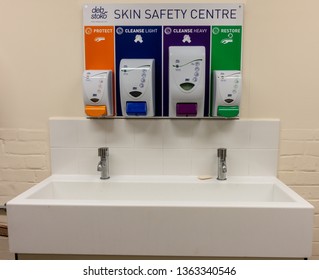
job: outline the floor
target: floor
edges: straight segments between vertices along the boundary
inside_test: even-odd
[[[15,257],[14,254],[10,253],[9,251],[8,238],[6,237],[0,236],[0,260],[14,260]]]

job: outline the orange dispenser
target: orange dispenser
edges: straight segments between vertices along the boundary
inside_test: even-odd
[[[95,117],[109,116],[113,116],[112,95],[112,70],[86,70],[83,74],[83,82],[84,96],[85,112],[88,116]]]

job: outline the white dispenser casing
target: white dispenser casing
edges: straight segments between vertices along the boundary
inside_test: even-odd
[[[206,63],[205,46],[171,46],[169,49],[169,117],[185,116],[204,117],[205,86],[205,67]],[[186,110],[181,107],[185,106]]]
[[[213,108],[213,116],[218,116],[218,106],[225,107],[230,107],[230,106],[239,108],[241,98],[242,88],[242,78],[241,71],[235,70],[229,70],[217,71],[217,70],[213,72],[214,79]]]
[[[83,83],[84,97],[84,102],[85,106],[105,106],[106,109],[105,114],[107,116],[113,116],[113,109],[112,102],[113,100],[112,95],[113,95],[112,90],[112,70],[85,70],[83,74],[83,78],[82,79]]]
[[[155,115],[155,59],[122,59],[120,62],[120,96],[122,112],[123,116],[128,117],[150,117]]]

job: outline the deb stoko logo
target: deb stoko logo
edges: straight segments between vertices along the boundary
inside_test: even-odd
[[[91,19],[107,19],[108,13],[108,11],[101,6],[100,7],[96,6],[93,9],[92,7],[91,13],[92,11],[91,15]]]

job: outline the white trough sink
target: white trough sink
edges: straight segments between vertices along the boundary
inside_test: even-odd
[[[99,180],[97,176],[71,176],[53,175],[7,203],[10,250],[15,253],[62,254],[133,255],[235,257],[306,258],[311,256],[312,238],[313,207],[275,177],[230,177],[227,181],[201,180],[192,176],[115,176],[108,180]]]

